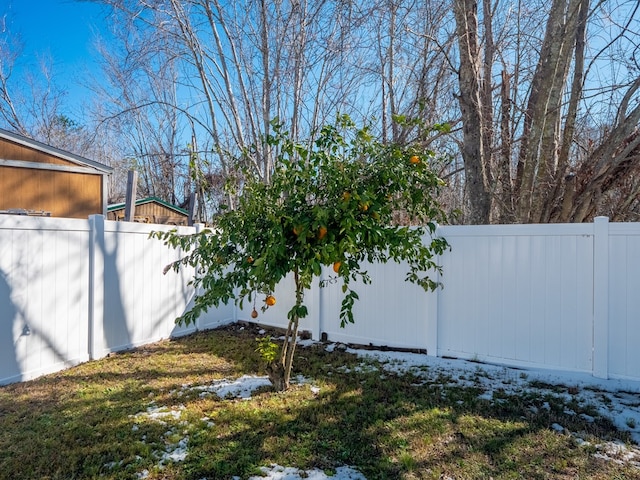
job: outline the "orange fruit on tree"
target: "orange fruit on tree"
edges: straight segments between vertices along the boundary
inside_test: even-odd
[[[410,163],[413,164],[419,164],[421,162],[420,158],[416,155],[414,155],[410,157]]]
[[[268,295],[265,299],[265,303],[269,306],[274,306],[276,303],[276,298],[272,295]]]
[[[255,319],[256,318],[258,317],[258,313],[255,309],[255,307],[251,313],[251,317]]]
[[[247,262],[250,264],[253,263],[254,260],[252,256],[250,256],[247,258]]]
[[[339,261],[335,261],[333,265],[333,269],[335,273],[339,273],[340,268],[341,266],[341,262]]]
[[[343,201],[348,202],[350,200],[351,196],[350,192],[347,191],[343,193],[342,197]]]
[[[326,236],[327,232],[327,228],[323,226],[320,226],[318,232],[318,239],[321,240]]]

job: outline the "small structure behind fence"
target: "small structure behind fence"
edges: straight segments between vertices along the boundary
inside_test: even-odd
[[[443,268],[442,288],[428,294],[405,280],[406,266],[397,264],[369,265],[372,285],[355,286],[360,296],[354,308],[355,323],[340,327],[341,284],[336,283],[304,293],[310,314],[300,324],[315,337],[350,343],[426,350],[428,355],[449,356],[523,367],[539,367],[591,373],[596,376],[640,380],[640,261],[640,224],[610,224],[603,216],[591,224],[469,226],[443,226],[436,232],[447,239],[452,248],[438,259]],[[251,305],[242,310],[230,304],[207,312],[194,327],[176,327],[173,320],[187,309],[194,294],[190,271],[162,273],[163,268],[182,254],[148,237],[150,232],[170,227],[109,221],[98,215],[85,220],[0,215],[0,384],[28,379],[116,351],[205,328],[211,328],[240,319],[250,321]],[[266,325],[285,327],[286,313],[294,301],[292,279],[288,278],[276,288],[278,303],[256,319]],[[179,227],[181,233],[195,233],[196,227]],[[333,274],[330,267],[323,272],[326,280]]]

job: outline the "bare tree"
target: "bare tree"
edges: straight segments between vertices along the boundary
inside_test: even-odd
[[[602,2],[592,6],[587,0],[555,0],[546,8],[541,4],[537,12],[525,12],[522,3],[515,19],[515,27],[511,26],[505,13],[499,16],[501,1],[483,0],[481,11],[477,0],[453,0],[459,49],[459,96],[463,125],[462,153],[469,204],[466,220],[471,223],[486,223],[493,221],[545,222],[554,221],[584,221],[601,211],[604,199],[619,198],[618,177],[638,163],[632,161],[640,141],[636,134],[640,112],[638,105],[638,81],[633,68],[626,66],[627,79],[620,78],[621,65],[614,67],[616,74],[596,78],[597,66],[621,64],[621,59],[604,55],[612,51],[631,56],[637,50],[637,4]],[[607,130],[586,153],[579,143],[585,129],[599,129]],[[618,105],[618,111],[594,111],[594,106],[609,95],[608,105]],[[532,51],[530,41],[540,31],[541,42]],[[599,41],[589,45],[588,28]],[[606,29],[597,22],[605,16],[610,23]],[[491,22],[497,18],[502,23],[497,31]],[[522,24],[525,20],[528,35],[524,37]],[[545,12],[544,21],[540,21],[539,12]],[[627,192],[636,191],[627,184]],[[614,18],[622,22],[615,26]]]
[[[148,38],[128,28],[118,33],[121,52],[110,52],[102,43],[97,46],[101,55],[103,80],[91,82],[97,95],[94,110],[94,115],[103,132],[108,129],[116,132],[123,143],[120,148],[130,167],[139,170],[139,190],[143,196],[155,196],[172,203],[181,203],[189,195],[184,184],[188,181],[189,155],[186,143],[180,144],[184,127],[178,122],[177,99],[178,79],[176,62]],[[147,57],[150,52],[155,53],[151,62]]]
[[[275,156],[268,138],[273,120],[286,125],[292,137],[307,136],[358,96],[347,88],[354,74],[350,74],[345,59],[358,63],[348,55],[354,44],[356,17],[363,18],[349,3],[328,0],[275,2],[260,0],[245,0],[231,3],[214,0],[147,2],[132,0],[101,0],[114,8],[114,30],[127,33],[116,36],[120,47],[114,51],[103,50],[105,67],[114,80],[102,94],[112,94],[107,115],[113,125],[117,118],[130,133],[136,135],[132,156],[153,155],[152,145],[158,145],[158,141],[152,139],[152,128],[157,127],[161,117],[171,120],[174,129],[188,139],[189,159],[197,158],[197,178],[217,176],[240,181],[244,175],[255,175],[269,182]],[[159,75],[161,63],[173,65],[173,76]],[[172,145],[173,154],[185,147],[185,142]],[[154,111],[154,121],[145,125],[142,119],[150,117],[149,111]],[[164,88],[153,87],[160,77]]]
[[[455,37],[442,26],[447,24],[450,10],[448,3],[438,0],[413,0],[409,1],[381,0],[369,14],[371,46],[367,48],[375,51],[376,55],[365,55],[369,60],[364,64],[372,85],[380,85],[370,89],[375,98],[379,98],[379,127],[383,141],[398,143],[408,143],[419,139],[428,142],[432,140],[428,135],[434,125],[453,120],[460,115],[454,107],[454,98],[451,93],[455,86],[450,74],[449,60]]]
[[[109,86],[110,100],[102,102],[100,114],[127,137],[128,152],[146,172],[141,177],[148,192],[157,192],[160,180],[175,194],[192,189],[215,192],[216,201],[233,205],[234,189],[222,200],[220,186],[229,180],[239,189],[248,174],[268,182],[277,156],[269,135],[273,121],[284,127],[294,139],[313,137],[314,130],[345,111],[357,120],[365,119],[385,141],[400,143],[420,140],[425,146],[449,153],[450,163],[438,167],[452,187],[443,197],[447,208],[464,207],[464,223],[581,221],[603,211],[632,212],[637,208],[634,163],[638,106],[637,66],[635,61],[638,39],[637,1],[621,0],[591,4],[588,0],[519,1],[469,0],[286,1],[244,0],[231,3],[218,0],[94,0],[113,6],[116,31],[124,32],[103,56],[113,85]]]
[[[53,61],[49,56],[43,55],[37,58],[37,62],[29,65],[24,63],[22,53],[24,48],[19,36],[13,33],[7,24],[7,16],[1,18],[3,23],[0,35],[0,118],[5,128],[25,136],[31,137],[61,148],[67,147],[70,141],[71,127],[71,119],[62,113],[66,92],[55,83],[52,67]]]

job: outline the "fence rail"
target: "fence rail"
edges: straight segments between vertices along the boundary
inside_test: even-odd
[[[355,287],[361,297],[354,307],[355,324],[340,328],[339,313],[342,292],[338,283],[304,293],[310,314],[300,325],[318,339],[324,334],[331,340],[359,344],[424,349],[430,355],[458,357],[522,367],[540,367],[590,373],[596,376],[640,380],[640,261],[640,224],[611,224],[601,216],[593,224],[465,226],[439,226],[437,234],[447,239],[452,249],[441,256],[443,288],[427,294],[415,285],[405,282],[406,266],[393,263],[368,267],[373,283]],[[195,291],[188,284],[192,271],[162,274],[162,268],[181,254],[148,237],[150,231],[168,227],[108,221],[98,215],[84,221],[20,216],[0,216],[0,384],[29,379],[116,351],[241,319],[250,321],[251,305],[242,310],[230,304],[208,312],[192,328],[177,328],[173,320],[187,309]],[[277,286],[278,303],[257,319],[261,324],[282,327],[294,299],[291,277]],[[180,227],[182,233],[194,233],[196,228]],[[330,268],[322,272],[325,280],[333,274]]]

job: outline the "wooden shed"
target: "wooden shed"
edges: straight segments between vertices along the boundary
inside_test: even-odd
[[[136,200],[135,205],[134,221],[138,222],[147,223],[175,225],[188,225],[188,211],[164,201],[156,197],[148,197],[142,199]],[[107,219],[120,221],[125,219],[125,203],[108,205]]]
[[[0,129],[0,213],[37,215],[72,218],[86,218],[94,213],[106,215],[107,205],[107,179],[113,168],[8,131]]]

